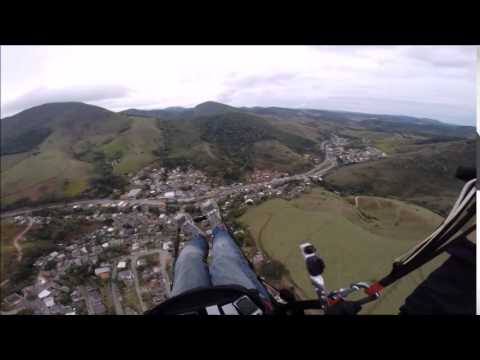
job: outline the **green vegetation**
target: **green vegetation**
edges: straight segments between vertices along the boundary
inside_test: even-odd
[[[93,270],[90,265],[86,264],[78,266],[73,266],[68,269],[62,277],[62,283],[66,284],[66,286],[73,288],[77,286],[86,284],[90,279],[93,274]]]
[[[107,196],[111,194],[113,190],[117,189],[123,192],[127,184],[127,182],[125,178],[121,176],[114,174],[113,167],[110,162],[106,159],[105,154],[97,151],[92,153],[92,159],[94,163],[95,175],[90,181],[90,185],[95,195],[100,197]]]
[[[12,243],[14,237],[26,227],[2,221],[1,226],[1,239],[2,243],[0,255],[1,263],[1,282],[9,278],[8,289],[9,292],[17,291],[30,283],[37,274],[37,270],[33,265],[38,258],[54,251],[58,250],[57,243],[68,244],[75,237],[91,230],[93,226],[80,220],[65,220],[60,216],[52,216],[52,220],[49,224],[37,225],[33,225],[29,232],[25,236],[21,243],[23,256],[20,262],[17,261],[17,252]],[[51,262],[46,264],[46,270],[53,267],[55,263]]]
[[[29,151],[33,149],[40,144],[50,135],[52,131],[48,128],[42,128],[38,129],[32,129],[25,132],[12,139],[8,138],[2,139],[1,145],[1,149],[0,153],[2,156],[5,155],[20,153]]]
[[[403,146],[399,152],[379,161],[350,165],[336,170],[325,177],[326,181],[332,188],[346,194],[363,195],[371,195],[393,197],[415,203],[443,215],[449,210],[462,187],[464,183],[454,177],[457,166],[475,166],[476,148],[474,139],[461,141]]]
[[[6,280],[10,275],[14,271],[17,264],[16,258],[17,254],[16,250],[13,245],[13,240],[17,234],[19,234],[25,227],[9,222],[5,220],[1,220],[0,227],[0,283]]]
[[[72,197],[76,196],[80,194],[84,191],[88,189],[88,184],[86,180],[84,179],[80,179],[78,180],[72,180],[74,181],[66,180],[64,183],[65,189],[64,187],[64,192],[67,197]]]
[[[281,280],[283,276],[289,276],[289,273],[285,266],[279,261],[275,260],[271,260],[262,264],[259,270],[259,275],[265,277],[266,279],[270,279],[274,281],[279,281]]]
[[[201,116],[191,120],[160,121],[159,126],[165,138],[165,145],[155,153],[162,158],[164,167],[185,167],[191,165],[195,167],[204,169],[210,176],[219,176],[228,182],[236,181],[242,178],[244,174],[252,170],[256,167],[266,167],[269,163],[273,168],[278,167],[291,171],[295,171],[304,167],[305,163],[298,152],[306,152],[315,150],[316,142],[304,137],[284,131],[274,126],[263,118],[236,111],[206,116]],[[289,156],[285,158],[279,154],[269,159],[264,145],[266,140],[273,143]],[[291,160],[299,160],[298,164]]]
[[[16,155],[8,155],[6,161],[2,155],[2,166],[4,162],[9,166],[2,171],[1,186],[1,194],[2,206],[12,204],[22,198],[28,198],[33,201],[40,201],[43,194],[53,195],[57,199],[79,195],[86,187],[92,175],[93,166],[82,158],[82,152],[89,151],[100,145],[107,137],[120,133],[130,126],[129,119],[116,114],[104,109],[79,103],[61,103],[44,105],[27,110],[10,118],[6,118],[1,120],[2,142],[7,138],[7,144],[21,142],[28,138],[26,151],[31,149],[35,144],[35,151]],[[32,137],[32,134],[46,136],[40,143],[31,141],[41,137]],[[48,133],[41,129],[49,129]]]
[[[423,208],[398,201],[379,198],[362,197],[359,202],[360,213],[354,204],[354,198],[344,199],[330,192],[316,188],[311,192],[291,201],[272,199],[248,210],[240,219],[250,230],[258,246],[270,258],[275,261],[272,269],[265,269],[274,278],[278,278],[282,273],[290,278],[299,296],[303,298],[315,298],[315,294],[309,280],[299,248],[300,243],[308,241],[314,244],[326,263],[325,279],[329,290],[344,287],[355,281],[376,281],[391,270],[392,261],[430,233],[441,222],[441,217]],[[382,299],[365,307],[361,313],[384,314],[392,314],[397,313],[405,298],[428,274],[442,262],[445,258],[438,258],[405,278],[384,292]],[[274,268],[277,263],[283,264],[285,270]]]
[[[129,247],[126,245],[113,245],[115,246],[110,246],[105,249],[98,257],[100,262],[105,262],[123,255],[128,255],[130,254]]]

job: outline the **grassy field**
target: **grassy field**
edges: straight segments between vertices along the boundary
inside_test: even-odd
[[[311,166],[308,161],[301,156],[290,149],[290,148],[275,140],[267,140],[265,141],[258,142],[254,145],[255,167],[260,169],[265,168],[270,169],[272,168],[279,171],[295,172],[300,171]]]
[[[354,198],[345,199],[318,188],[292,201],[277,199],[270,200],[248,211],[240,219],[250,230],[258,246],[272,258],[284,264],[289,272],[290,279],[296,285],[299,295],[305,298],[316,298],[308,277],[302,256],[299,251],[299,244],[306,241],[314,244],[326,263],[325,279],[329,290],[347,286],[352,282],[377,280],[390,271],[393,259],[402,254],[417,242],[427,236],[441,221],[441,217],[425,209],[406,203],[379,198],[361,197],[356,208]],[[362,314],[393,314],[397,313],[405,298],[426,276],[444,260],[439,258],[408,276],[386,290],[380,300],[364,307]]]
[[[131,118],[131,128],[117,136],[110,142],[100,147],[100,150],[104,152],[109,157],[115,157],[115,154],[121,154],[118,164],[114,165],[114,173],[121,174],[126,174],[133,171],[136,171],[156,159],[152,151],[158,149],[162,141],[162,134],[160,130],[156,125],[155,120],[147,118]]]

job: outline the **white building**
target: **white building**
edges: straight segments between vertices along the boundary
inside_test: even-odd
[[[54,298],[50,296],[43,299],[44,304],[48,307],[51,307],[55,305]]]
[[[169,199],[171,199],[175,197],[175,191],[169,191],[171,192],[167,192],[164,194],[164,198],[165,197]]]
[[[127,195],[128,198],[136,198],[141,194],[142,190],[143,189],[137,188],[135,189],[133,189],[128,192]]]
[[[49,296],[52,293],[49,290],[45,289],[43,290],[38,294],[38,298],[41,299],[43,299]]]

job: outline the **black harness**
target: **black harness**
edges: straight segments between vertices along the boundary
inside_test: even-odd
[[[271,313],[271,311],[261,299],[257,290],[249,290],[241,286],[234,285],[228,286],[217,286],[205,288],[199,288],[190,290],[169,299],[150,310],[145,313],[145,315],[261,315]]]

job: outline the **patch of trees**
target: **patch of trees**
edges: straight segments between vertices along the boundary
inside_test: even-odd
[[[452,141],[456,141],[461,140],[461,138],[449,136],[439,136],[430,138],[426,139],[420,140],[415,141],[415,144],[418,145],[432,144],[436,143]]]
[[[44,224],[40,227],[35,229],[30,230],[30,236],[36,240],[50,242],[50,243],[63,242],[74,234],[78,233],[78,228],[81,223],[77,220],[67,221],[63,221],[57,218],[53,218],[49,224]]]
[[[39,200],[34,201],[27,197],[23,197],[8,205],[0,204],[1,211],[8,211],[23,208],[34,206],[38,206],[51,203],[60,201],[64,199],[52,193],[46,193],[41,196]]]
[[[48,271],[53,270],[56,266],[56,262],[54,260],[50,260],[44,267],[43,269],[46,271]]]
[[[73,266],[66,270],[64,275],[62,275],[62,282],[66,284],[67,286],[72,288],[80,285],[84,285],[92,275],[92,270],[91,266],[87,264],[84,264],[79,266]]]
[[[268,262],[263,263],[260,268],[259,271],[260,275],[270,280],[280,280],[284,275],[288,275],[288,271],[282,263],[276,260],[273,259]]]
[[[110,246],[108,247],[100,254],[98,258],[100,262],[105,262],[117,257],[125,255],[127,255],[130,253],[129,249],[127,245],[113,245],[115,246]]]
[[[32,150],[34,148],[39,145],[51,134],[52,130],[48,128],[39,128],[37,129],[32,129],[24,132],[19,135],[12,138],[6,137],[2,139],[0,150],[0,155],[6,155],[20,153]]]
[[[33,246],[25,247],[22,260],[18,265],[15,270],[10,277],[10,283],[14,284],[15,288],[19,289],[25,286],[29,283],[31,283],[36,275],[36,270],[33,265],[38,258],[58,249],[58,248],[53,242],[49,241],[44,241],[39,243],[37,241]],[[29,238],[31,235],[29,232]]]
[[[10,279],[10,283],[14,284],[20,288],[25,284],[31,281],[35,276],[35,269],[33,265],[35,260],[27,259],[24,257],[23,261],[18,266],[15,271],[11,274]]]
[[[104,152],[93,152],[92,157],[94,164],[94,169],[95,175],[90,181],[90,185],[92,189],[97,196],[103,197],[108,196],[112,193],[114,189],[118,189],[122,192],[125,190],[127,183],[126,179],[119,175],[113,174],[113,168],[110,162],[106,158]]]

